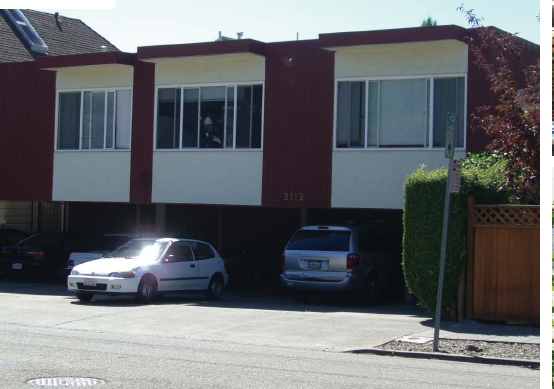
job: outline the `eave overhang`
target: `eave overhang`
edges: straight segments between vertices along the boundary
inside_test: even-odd
[[[126,53],[115,51],[105,52],[81,54],[61,56],[43,57],[37,59],[37,68],[44,70],[56,70],[65,68],[102,65],[112,65],[133,66],[136,60],[136,54],[130,53]]]
[[[220,56],[234,54],[240,54],[256,56],[265,56],[265,43],[249,39],[242,39],[240,40],[233,40],[210,42],[185,44],[154,46],[139,47],[137,50],[137,59],[142,61],[155,63],[170,59],[174,59],[188,57],[215,56]]]

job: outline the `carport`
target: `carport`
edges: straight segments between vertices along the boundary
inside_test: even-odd
[[[142,204],[70,202],[67,213],[69,230],[102,233],[133,232],[142,235],[183,237],[204,240],[215,246],[226,261],[231,278],[230,286],[238,288],[279,288],[278,276],[281,270],[281,256],[284,248],[293,233],[300,227],[308,224],[353,222],[362,223],[380,223],[391,232],[391,251],[397,252],[399,258],[402,251],[401,240],[402,224],[402,210],[342,209],[309,209],[214,205],[178,204]],[[403,285],[399,291],[399,296],[403,294]]]

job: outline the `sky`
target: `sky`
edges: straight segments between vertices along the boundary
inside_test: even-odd
[[[221,0],[199,1],[167,0],[115,0],[115,9],[36,9],[47,12],[59,12],[63,16],[80,19],[121,50],[127,52],[136,52],[137,47],[144,46],[215,41],[220,31],[224,36],[236,38],[236,32],[244,32],[243,38],[249,38],[265,42],[289,41],[299,39],[317,39],[319,33],[389,29],[421,26],[422,21],[430,16],[441,25],[455,24],[464,27],[469,27],[464,14],[456,9],[463,3],[466,9],[473,9],[477,16],[484,19],[482,24],[500,28],[535,43],[539,44],[539,0],[465,0],[396,1],[348,0],[284,0],[274,1],[252,0]]]

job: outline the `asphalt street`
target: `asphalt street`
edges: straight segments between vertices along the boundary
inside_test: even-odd
[[[317,303],[307,306],[294,303],[288,296],[274,297],[249,297],[239,293],[229,293],[218,303],[208,303],[197,295],[179,295],[165,298],[155,304],[142,306],[127,298],[102,298],[87,304],[80,303],[66,292],[63,285],[47,285],[0,282],[0,388],[28,388],[31,379],[65,377],[103,379],[105,388],[325,388],[400,388],[538,388],[540,371],[525,368],[351,354],[340,351],[362,344],[374,345],[383,339],[406,333],[429,320],[418,308],[407,305],[386,305],[374,308]]]

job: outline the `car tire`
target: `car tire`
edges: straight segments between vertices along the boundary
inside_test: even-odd
[[[77,292],[76,295],[80,302],[90,302],[92,299],[94,295],[89,293],[81,293]]]
[[[211,279],[207,289],[206,288],[205,294],[206,298],[211,301],[218,300],[220,299],[223,291],[223,280],[221,276],[217,274],[211,278]]]
[[[141,279],[139,284],[135,298],[138,302],[143,303],[150,303],[153,299],[156,293],[157,289],[157,284],[155,278],[150,276],[146,276]]]
[[[380,290],[379,285],[378,276],[374,275],[369,277],[368,277],[364,284],[362,295],[361,299],[363,304],[369,305],[373,305],[379,303],[380,294]]]
[[[309,292],[305,290],[294,289],[293,291],[293,295],[294,299],[298,302],[306,302],[309,300],[310,296]]]

